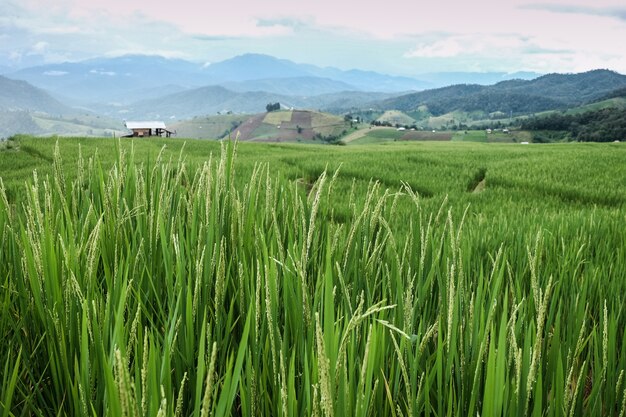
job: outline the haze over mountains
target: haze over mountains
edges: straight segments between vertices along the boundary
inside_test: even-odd
[[[0,75],[0,111],[14,111],[43,112],[51,114],[68,114],[75,111],[52,97],[45,91],[32,85],[27,82],[19,80],[13,80]]]
[[[398,110],[409,112],[425,107],[430,115],[436,116],[456,111],[490,113],[499,112],[518,115],[581,105],[609,95],[626,86],[626,76],[607,70],[597,70],[579,74],[551,74],[540,76],[534,73],[453,73],[419,74],[415,78],[395,76],[360,70],[342,70],[297,63],[264,55],[246,54],[221,62],[203,65],[182,60],[151,56],[132,55],[113,58],[101,58],[73,63],[52,64],[21,69],[0,77],[0,110],[4,121],[19,117],[21,126],[34,130],[27,116],[36,113],[59,118],[81,114],[108,117],[118,129],[124,119],[142,119],[179,120],[221,112],[248,113],[263,112],[267,103],[279,102],[285,107],[320,110],[339,114],[354,110]],[[35,132],[51,130],[48,124]],[[98,128],[108,127],[100,120]]]
[[[81,102],[104,102],[124,95],[127,101],[133,101],[138,98],[145,98],[142,94],[149,90],[166,86],[177,86],[180,90],[213,85],[220,85],[236,91],[263,91],[282,94],[289,92],[293,95],[316,95],[341,91],[396,92],[415,91],[444,86],[461,82],[470,83],[489,84],[507,79],[524,78],[528,79],[540,75],[532,73],[458,73],[424,74],[425,79],[395,76],[357,69],[345,71],[330,67],[323,68],[258,54],[246,54],[213,64],[199,64],[177,59],[167,59],[163,57],[134,55],[111,58],[102,58],[73,63],[53,64],[26,68],[5,75],[11,78],[25,80],[58,96]]]

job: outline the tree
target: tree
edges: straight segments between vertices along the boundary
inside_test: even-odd
[[[266,106],[266,111],[268,112],[279,111],[281,106],[279,102],[275,102],[277,103],[268,103]]]

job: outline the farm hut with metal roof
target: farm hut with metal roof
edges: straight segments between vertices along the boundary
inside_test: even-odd
[[[132,134],[127,136],[139,137],[162,136],[170,137],[175,131],[168,130],[164,122],[160,121],[126,121],[125,124],[126,128],[132,131]]]

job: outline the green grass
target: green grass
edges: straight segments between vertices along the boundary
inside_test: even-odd
[[[169,127],[177,132],[177,137],[182,138],[218,139],[228,135],[229,132],[249,118],[251,115],[216,115],[218,116],[199,117],[189,120],[179,122]]]
[[[486,131],[481,130],[479,131],[462,131],[456,132],[453,136],[452,141],[476,142],[487,142],[488,138]]]
[[[415,123],[416,119],[403,112],[396,110],[388,110],[376,120],[383,122],[389,122],[395,126],[396,124],[405,125],[411,125]]]
[[[398,138],[392,138],[387,135],[379,137],[368,135],[366,135],[358,139],[353,140],[349,145],[365,145],[380,144],[388,142],[392,142]]]
[[[0,338],[0,415],[143,415],[158,416],[291,415],[377,416],[458,415],[505,416],[624,415],[626,342],[623,295],[626,290],[625,208],[626,204],[626,148],[621,144],[570,144],[534,146],[470,143],[398,143],[353,147],[244,144],[156,139],[126,141],[75,139],[43,140],[23,137],[9,149],[0,151]],[[480,194],[467,191],[480,177],[487,184]]]
[[[374,139],[392,140],[396,139],[400,139],[407,131],[399,131],[395,128],[389,128],[387,129],[373,129],[366,133],[366,137]]]

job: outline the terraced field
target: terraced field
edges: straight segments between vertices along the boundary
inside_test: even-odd
[[[290,111],[279,111],[256,115],[247,120],[233,131],[233,137],[239,134],[239,140],[244,141],[275,142],[312,142],[328,136],[340,137],[349,126],[342,118],[328,114],[308,111],[292,110]]]
[[[450,142],[396,142],[358,146],[242,143],[170,139],[42,139],[21,136],[0,149],[0,415],[289,416],[419,416],[423,415],[540,416],[619,416],[626,413],[626,317],[623,300],[626,289],[626,149],[622,143],[533,145]]]

